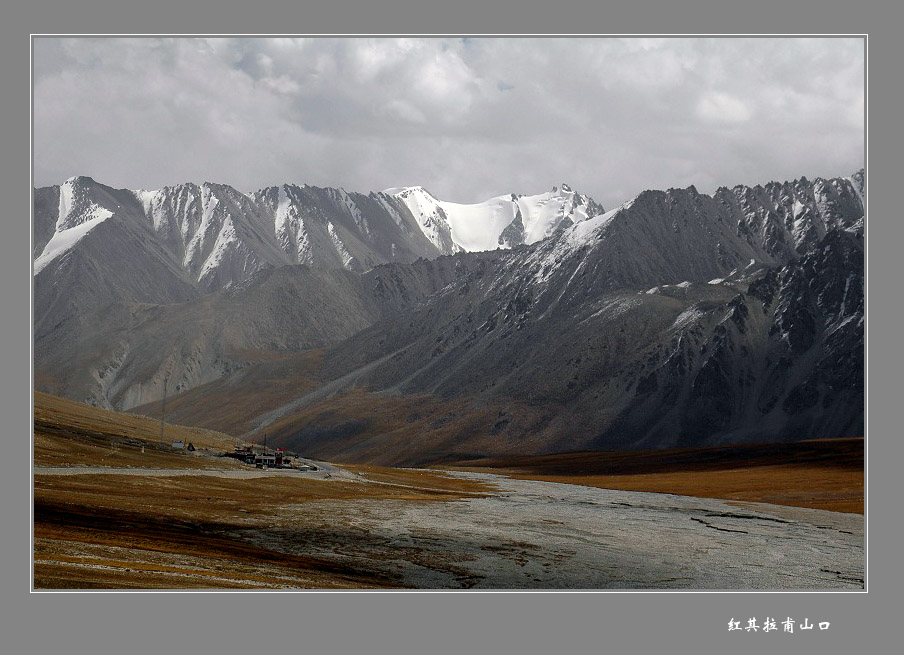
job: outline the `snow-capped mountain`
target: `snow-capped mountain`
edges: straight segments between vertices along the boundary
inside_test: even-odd
[[[826,179],[817,178],[811,182],[805,178],[790,182],[780,183],[772,182],[764,186],[749,187],[737,186],[732,189],[720,188],[714,197],[730,213],[740,213],[744,220],[738,225],[742,235],[750,241],[757,241],[768,253],[780,258],[801,254],[825,236],[833,228],[849,228],[864,215],[863,170],[850,177]]]
[[[839,179],[811,183],[812,198],[826,197],[819,189],[838,190],[830,202],[814,202],[811,213],[789,212],[806,218],[780,230],[752,221],[761,212],[781,217],[781,198],[737,186],[731,193],[750,198],[745,211],[710,197],[691,189],[645,192],[622,207],[566,229],[556,238],[484,259],[452,284],[407,313],[381,322],[331,348],[323,359],[331,380],[353,379],[356,387],[372,390],[375,403],[386,394],[472,400],[471,411],[441,409],[433,424],[459,424],[442,452],[449,457],[588,449],[648,448],[859,435],[863,431],[864,275],[862,214],[855,190]],[[379,435],[363,430],[361,441],[312,439],[312,431],[293,432],[286,417],[287,442],[299,448],[395,464],[423,464],[436,454],[412,449],[425,426],[402,426]],[[826,227],[821,237],[813,227],[814,241],[796,241],[793,229],[809,220]],[[331,412],[330,403],[303,411],[305,419]],[[290,418],[297,404],[270,411]],[[806,197],[806,182],[787,185]],[[323,417],[316,435],[327,433],[330,423]]]
[[[485,251],[499,247],[508,248],[523,244],[532,244],[551,236],[558,230],[603,213],[603,208],[589,197],[575,192],[566,184],[553,187],[551,191],[536,195],[513,194],[494,197],[481,203],[463,204],[438,200],[424,188],[419,186],[387,189],[383,193],[402,200],[424,232],[445,253],[452,253],[458,249],[466,251]]]
[[[131,191],[111,189],[84,177],[68,179],[63,185],[34,190],[33,254],[34,258],[34,330],[37,337],[67,318],[88,310],[124,300],[160,304],[184,302],[200,295],[198,288],[188,277],[179,260],[157,236]]]
[[[70,178],[60,188],[55,227],[52,235],[34,262],[34,271],[37,275],[47,264],[67,251],[99,224],[112,216],[113,212],[91,198],[86,185],[80,184],[77,178]]]
[[[201,185],[185,184],[149,192],[140,190],[132,192],[140,203],[145,217],[164,244],[170,248],[189,278],[203,290],[212,290],[242,281],[266,267],[289,264],[291,260],[274,242],[267,215],[259,206],[243,194],[225,185],[205,183]]]
[[[70,252],[100,223],[107,220],[145,222],[184,273],[186,281],[204,292],[242,282],[264,268],[300,263],[319,268],[340,268],[362,272],[378,264],[476,250],[487,250],[534,242],[552,235],[556,230],[602,212],[598,204],[566,187],[535,196],[501,196],[473,206],[438,201],[420,186],[365,195],[341,189],[283,185],[245,194],[221,183],[183,184],[156,190],[114,190],[86,177],[74,177],[59,186],[35,190],[35,276]]]
[[[58,186],[35,189],[33,258],[36,289],[36,332],[54,326],[80,308],[98,307],[115,301],[161,303],[178,302],[242,283],[265,269],[295,264],[363,272],[386,262],[408,262],[462,251],[531,242],[602,209],[591,200],[567,188],[535,196],[504,196],[474,206],[440,203],[421,190],[360,194],[339,189],[285,184],[245,194],[221,183],[182,184],[151,191],[109,188],[88,177],[73,177]],[[473,237],[488,226],[493,236],[492,244]],[[453,226],[463,245],[454,241]]]
[[[135,193],[155,230],[181,258],[182,266],[197,283],[208,290],[241,282],[263,268],[292,264],[303,264],[318,268],[339,268],[362,272],[387,261],[411,261],[419,257],[434,257],[439,253],[421,236],[409,217],[399,213],[398,208],[373,194],[367,196],[339,189],[289,185],[266,188],[250,194],[243,194],[228,186],[205,183],[199,187],[191,184]]]
[[[559,237],[538,243],[536,247],[519,255],[514,267],[530,271],[537,282],[546,283],[555,277],[586,286],[591,279],[601,292],[625,287],[711,280],[766,266],[783,266],[811,250],[831,229],[862,229],[864,212],[861,196],[849,178],[817,179],[810,183],[805,177],[794,182],[718,189],[713,196],[698,193],[695,187],[645,192],[619,207],[563,230]]]
[[[249,385],[254,386],[254,416],[243,415],[242,430],[280,416],[287,440],[310,452],[412,464],[436,457],[588,448],[645,447],[855,435],[863,431],[863,399],[865,179],[862,171],[851,176],[719,189],[711,196],[690,188],[645,192],[609,212],[565,187],[535,197],[502,196],[477,205],[444,204],[417,187],[367,194],[286,184],[245,195],[223,185],[183,185],[148,193],[111,189],[84,177],[35,192],[35,343],[35,382],[38,389],[124,410],[157,400],[167,375],[180,392],[183,421],[227,429],[221,410]],[[379,414],[391,402],[384,421],[348,422],[338,405],[347,392]]]
[[[305,264],[317,268],[341,268],[361,273],[379,264],[395,261],[409,262],[421,257],[433,258],[441,254],[422,233],[412,218],[399,203],[375,193],[365,194],[347,192],[343,189],[290,185],[265,188],[249,195],[252,201],[264,211],[270,223],[270,228],[282,251],[289,256],[291,263]]]
[[[299,263],[322,269],[342,269],[361,272],[388,261],[406,262],[439,256],[440,251],[427,239],[402,203],[381,194],[357,194],[338,189],[285,185],[246,194],[222,184],[183,184],[152,191],[109,188],[87,177],[73,177],[59,186],[34,189],[34,229],[35,327],[37,334],[59,323],[74,312],[119,301],[153,303],[182,302],[216,290],[241,284],[264,270]]]

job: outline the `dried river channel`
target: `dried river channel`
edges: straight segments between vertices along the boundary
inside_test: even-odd
[[[455,472],[451,475],[490,482],[499,488],[488,495],[441,502],[419,502],[372,499],[323,499],[281,507],[279,520],[263,526],[249,517],[247,528],[239,525],[230,536],[287,554],[316,556],[391,575],[403,587],[442,589],[864,589],[864,519],[863,515],[754,503],[740,503],[667,494],[607,490],[566,484],[508,479],[497,475]],[[103,473],[142,475],[212,475],[238,478],[256,474],[313,476],[309,473],[274,471],[268,472],[107,469]],[[35,475],[100,473],[92,469],[35,468]],[[358,476],[333,467],[312,473],[320,478],[345,479]]]

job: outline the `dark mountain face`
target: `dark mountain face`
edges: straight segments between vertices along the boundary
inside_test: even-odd
[[[410,265],[385,265],[362,275],[339,269],[315,269],[299,265],[263,270],[247,282],[182,303],[165,305],[126,303],[112,303],[95,310],[78,312],[35,341],[36,375],[46,388],[98,406],[126,409],[163,397],[163,380],[170,378],[169,390],[177,393],[217,379],[230,372],[244,367],[260,356],[277,356],[336,344],[385,317],[405,311],[465,273],[479,254],[457,259],[419,260]]]
[[[200,297],[201,293],[144,222],[128,218],[120,221],[102,220],[78,241],[78,246],[49,261],[34,277],[34,330],[36,339],[49,333],[66,320],[122,300],[165,305],[183,302]]]
[[[560,287],[545,292],[557,300],[549,302],[515,279],[504,280],[513,270],[503,258],[486,263],[412,313],[384,320],[326,352],[323,367],[341,378],[356,372],[354,384],[381,394],[430,394],[447,400],[463,396],[503,410],[508,420],[483,427],[500,435],[496,447],[518,452],[518,434],[529,433],[532,449],[548,453],[568,449],[610,449],[847,436],[863,433],[863,254],[861,237],[833,229],[818,250],[783,267],[734,276],[715,284],[700,282],[666,285],[643,291],[604,292],[589,299]]]
[[[410,464],[498,453],[536,453],[580,449],[643,448],[860,435],[863,431],[863,173],[857,177],[720,189],[711,198],[693,189],[645,192],[621,208],[560,229],[548,239],[508,250],[415,259],[434,248],[401,202],[386,194],[358,195],[337,190],[284,186],[246,196],[210,185],[210,191],[186,189],[144,203],[134,222],[103,220],[68,253],[46,265],[35,277],[36,334],[35,355],[36,386],[54,393],[121,409],[159,400],[166,375],[180,395],[168,403],[184,422],[269,436],[319,456]],[[109,232],[154,245],[130,256],[171,282],[141,287],[114,274],[115,286],[83,271],[97,262]],[[35,236],[50,234],[54,189],[36,192]],[[255,386],[254,406],[239,419],[224,419],[226,400],[249,392]],[[69,286],[46,273],[81,265]],[[144,300],[134,305],[135,296],[163,293],[165,300]],[[239,246],[222,230],[231,221]],[[289,379],[305,381],[293,396]],[[100,215],[88,202],[85,217]],[[306,266],[279,265],[280,257]],[[517,244],[517,224],[507,234]]]

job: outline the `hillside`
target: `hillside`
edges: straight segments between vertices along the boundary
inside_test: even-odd
[[[194,427],[166,424],[162,439],[160,422],[147,417],[104,410],[36,391],[34,395],[34,466],[151,467],[172,467],[176,468],[210,466],[234,468],[234,461],[203,456],[201,450],[217,455],[231,450],[240,441],[226,434]],[[170,446],[175,439],[199,448],[198,456],[174,451]]]
[[[581,450],[644,449],[862,436],[864,429],[863,398],[865,223],[862,175],[723,188],[708,196],[693,188],[646,191],[607,213],[565,185],[540,196],[500,196],[481,205],[454,207],[413,186],[365,196],[301,187],[242,195],[216,185],[145,195],[109,190],[79,177],[60,192],[57,229],[37,259],[35,377],[38,389],[100,406],[157,415],[165,378],[170,380],[173,419],[253,439],[268,435],[280,443],[325,458],[396,465],[417,465],[472,458]],[[485,252],[463,252],[417,259],[371,260],[363,267],[287,263],[235,268],[206,250],[205,223],[246,221],[265,242],[272,229],[285,237],[308,210],[335,227],[328,206],[374,248],[403,223],[432,244],[430,226],[448,225],[450,238],[475,221],[509,230],[520,211],[524,237]],[[109,249],[108,226],[131,224],[116,213],[129,197],[144,199],[133,229],[155,232],[144,252],[182,281],[168,299],[138,300],[133,291],[151,280],[140,256],[132,268],[116,257],[92,257],[90,247]],[[95,283],[51,271],[83,261]],[[270,249],[282,253],[303,247],[297,234]],[[79,240],[52,245],[80,226],[91,227]],[[53,207],[53,193],[42,192],[35,209]],[[229,273],[207,288],[204,270]],[[178,229],[182,240],[160,239]]]

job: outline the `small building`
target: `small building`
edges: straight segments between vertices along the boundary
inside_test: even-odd
[[[190,452],[194,452],[197,450],[196,449],[193,445],[193,443],[189,442],[187,446],[187,450]]]
[[[294,468],[293,461],[297,456],[296,454],[288,451],[283,447],[277,448],[271,451],[265,446],[252,444],[248,445],[235,445],[233,453],[224,453],[224,456],[230,457],[251,465],[254,465],[260,468],[264,467],[285,469]]]
[[[276,456],[271,453],[257,453],[254,458],[254,462],[255,466],[262,468],[267,467],[276,467]]]
[[[171,448],[174,449],[183,449],[185,446],[184,441],[180,440],[174,440],[171,444]]]

